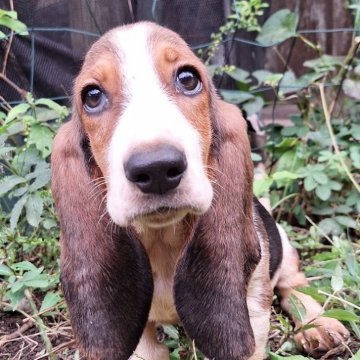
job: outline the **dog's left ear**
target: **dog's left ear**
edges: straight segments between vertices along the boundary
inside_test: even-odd
[[[175,277],[174,292],[176,307],[187,334],[195,341],[195,345],[209,358],[219,360],[233,360],[248,359],[254,351],[255,347],[254,335],[250,323],[246,299],[248,283],[261,255],[253,220],[252,187],[253,173],[245,122],[239,110],[235,107],[216,99],[214,127],[217,127],[220,139],[218,153],[212,155],[210,166],[213,170],[214,196],[212,205],[208,212],[199,219],[178,263]]]

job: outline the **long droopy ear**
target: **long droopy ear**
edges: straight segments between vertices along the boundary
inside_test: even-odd
[[[72,120],[61,128],[55,140],[52,158],[52,190],[61,226],[61,282],[69,309],[72,326],[81,352],[88,360],[121,360],[128,359],[135,349],[146,323],[152,299],[153,284],[150,266],[147,256],[140,242],[129,232],[112,224],[104,206],[102,196],[94,195],[94,178],[97,170],[79,120],[74,116]]]
[[[214,154],[210,165],[214,172],[214,197],[212,205],[208,212],[199,219],[192,236],[187,243],[177,266],[174,289],[176,307],[187,334],[195,341],[195,345],[210,359],[223,360],[235,360],[248,359],[255,349],[254,335],[250,323],[246,299],[247,288],[251,275],[260,259],[260,249],[253,222],[252,203],[252,181],[253,173],[245,122],[237,108],[216,99],[215,108],[215,128],[217,125],[220,138],[218,154]]]

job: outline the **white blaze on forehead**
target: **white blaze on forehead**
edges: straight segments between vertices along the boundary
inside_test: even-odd
[[[205,173],[202,161],[201,144],[201,138],[198,132],[185,117],[176,104],[166,92],[158,76],[152,55],[155,50],[151,48],[149,38],[153,29],[152,25],[144,23],[114,31],[111,39],[119,55],[119,67],[120,65],[122,99],[124,111],[120,116],[110,143],[108,159],[109,163],[110,175],[108,199],[108,210],[114,221],[121,225],[125,225],[128,220],[137,215],[152,210],[157,210],[153,200],[149,205],[144,199],[143,195],[138,188],[127,180],[124,171],[123,165],[133,151],[147,151],[150,147],[166,143],[177,147],[184,152],[187,159],[188,167],[179,187],[188,199],[188,205],[205,212],[210,205],[212,197],[212,190]],[[169,204],[163,199],[157,206],[184,206],[179,200],[171,199]]]
[[[126,129],[126,134],[122,134],[131,141],[132,146],[141,146],[142,144],[161,141],[168,141],[177,143],[183,141],[185,131],[187,136],[195,136],[197,142],[202,141],[198,137],[197,133],[193,127],[167,95],[157,73],[152,55],[153,49],[151,49],[149,38],[153,30],[151,24],[141,24],[118,32],[115,35],[113,40],[118,48],[121,64],[121,70],[124,94],[126,99],[124,106],[126,110],[121,119],[119,126]]]

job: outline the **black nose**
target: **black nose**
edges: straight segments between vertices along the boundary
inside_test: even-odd
[[[140,152],[131,155],[124,165],[125,174],[128,180],[134,183],[144,193],[163,194],[178,186],[185,171],[187,166],[186,158],[184,153],[173,146],[168,145],[164,145],[153,150]]]

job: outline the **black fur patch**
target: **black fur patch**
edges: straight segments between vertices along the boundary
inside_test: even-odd
[[[270,264],[270,278],[272,278],[282,262],[283,254],[281,238],[275,221],[273,218],[263,206],[256,197],[254,199],[254,203],[255,207],[263,222],[269,239]]]

